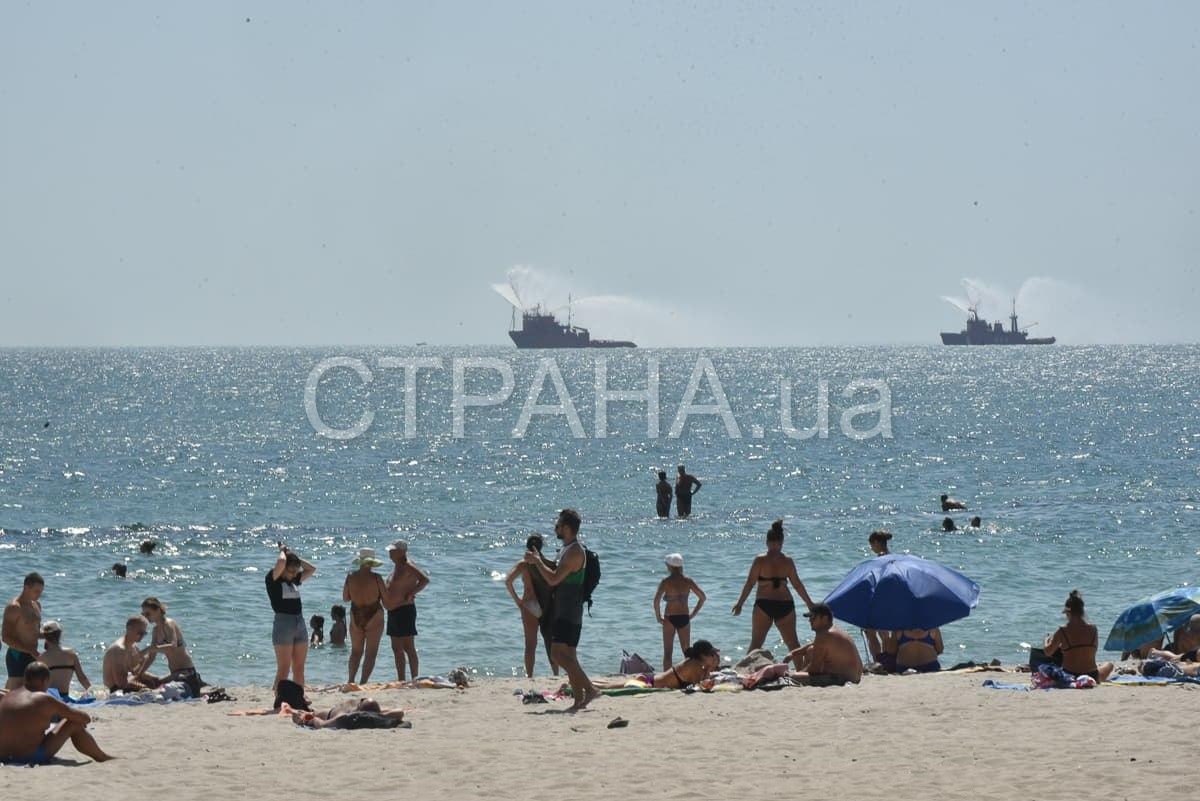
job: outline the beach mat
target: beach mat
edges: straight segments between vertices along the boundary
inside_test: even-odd
[[[1200,684],[1200,678],[1183,676],[1174,678],[1166,677],[1150,677],[1138,675],[1117,675],[1109,678],[1108,683],[1123,686],[1164,686],[1184,684]]]

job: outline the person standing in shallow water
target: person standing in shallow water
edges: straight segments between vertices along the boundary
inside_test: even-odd
[[[430,580],[428,575],[408,561],[408,543],[398,539],[387,547],[387,552],[394,565],[393,571],[385,583],[384,605],[387,610],[387,631],[392,647],[399,681],[403,682],[407,663],[414,681],[420,673],[415,638],[417,634],[415,596],[427,586]]]
[[[692,497],[702,488],[702,483],[694,476],[687,473],[684,465],[678,465],[675,487],[677,514],[678,518],[687,518],[691,515]]]
[[[667,481],[667,477],[665,471],[658,471],[658,481],[656,485],[656,509],[658,518],[668,518],[670,514],[671,501],[673,496],[673,490],[671,484]]]
[[[351,641],[351,648],[349,656],[349,683],[355,684],[360,661],[362,665],[361,683],[367,683],[374,668],[380,643],[384,632],[383,599],[387,589],[381,576],[373,572],[373,568],[382,565],[383,561],[377,558],[372,548],[361,548],[353,563],[355,570],[348,574],[344,583],[342,600],[351,604],[349,632]]]

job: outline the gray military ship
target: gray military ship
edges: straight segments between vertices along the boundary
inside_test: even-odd
[[[519,349],[562,348],[636,348],[635,342],[627,341],[592,339],[588,329],[572,325],[568,310],[568,322],[564,325],[550,311],[544,311],[539,304],[522,311],[522,324],[520,329],[515,329],[515,308],[513,323],[514,327],[508,334]]]
[[[944,345],[1050,345],[1056,342],[1056,337],[1028,337],[1028,331],[1019,328],[1014,299],[1012,312],[1009,318],[1011,326],[1006,330],[1000,320],[992,323],[979,317],[976,305],[969,307],[966,329],[960,332],[942,332],[940,336]]]

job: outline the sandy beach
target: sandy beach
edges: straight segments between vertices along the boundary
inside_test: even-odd
[[[611,798],[636,790],[648,798],[800,796],[854,799],[885,797],[902,801],[936,798],[1011,799],[1125,798],[1143,794],[1147,786],[1183,787],[1194,774],[1194,745],[1188,736],[1162,736],[1162,725],[1183,704],[1194,703],[1196,686],[1121,687],[1024,693],[984,689],[986,678],[1024,683],[1028,673],[962,673],[898,677],[867,676],[859,687],[685,694],[680,691],[601,699],[581,714],[563,714],[567,701],[525,706],[513,692],[519,688],[553,689],[551,680],[486,679],[466,690],[389,690],[374,694],[385,704],[409,708],[413,728],[390,731],[310,731],[279,717],[229,717],[229,711],[269,705],[272,697],[260,687],[231,690],[239,702],[102,708],[94,716],[93,731],[104,748],[122,758],[106,764],[87,763],[67,745],[58,764],[35,768],[0,767],[0,787],[48,797],[75,797],[84,788],[99,801],[126,797],[131,786],[144,795],[189,801],[245,793],[276,794],[285,786],[292,797],[364,797],[379,790],[448,799]],[[317,707],[345,698],[340,692],[310,693]],[[605,728],[617,715],[630,721],[627,728]]]

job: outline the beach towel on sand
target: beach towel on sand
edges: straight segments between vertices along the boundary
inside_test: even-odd
[[[1060,689],[1088,689],[1097,687],[1098,683],[1090,676],[1085,675],[1079,676],[1069,673],[1052,664],[1044,664],[1031,674],[1031,680],[1029,684],[996,681],[992,679],[985,680],[982,685],[986,688],[1019,691]]]
[[[1093,677],[1086,675],[1075,675],[1051,663],[1041,665],[1031,675],[1031,685],[1037,689],[1088,689],[1096,687],[1098,683]]]
[[[1200,684],[1200,678],[1184,676],[1168,677],[1164,676],[1118,675],[1110,678],[1109,683],[1126,686],[1168,686],[1184,684]]]

